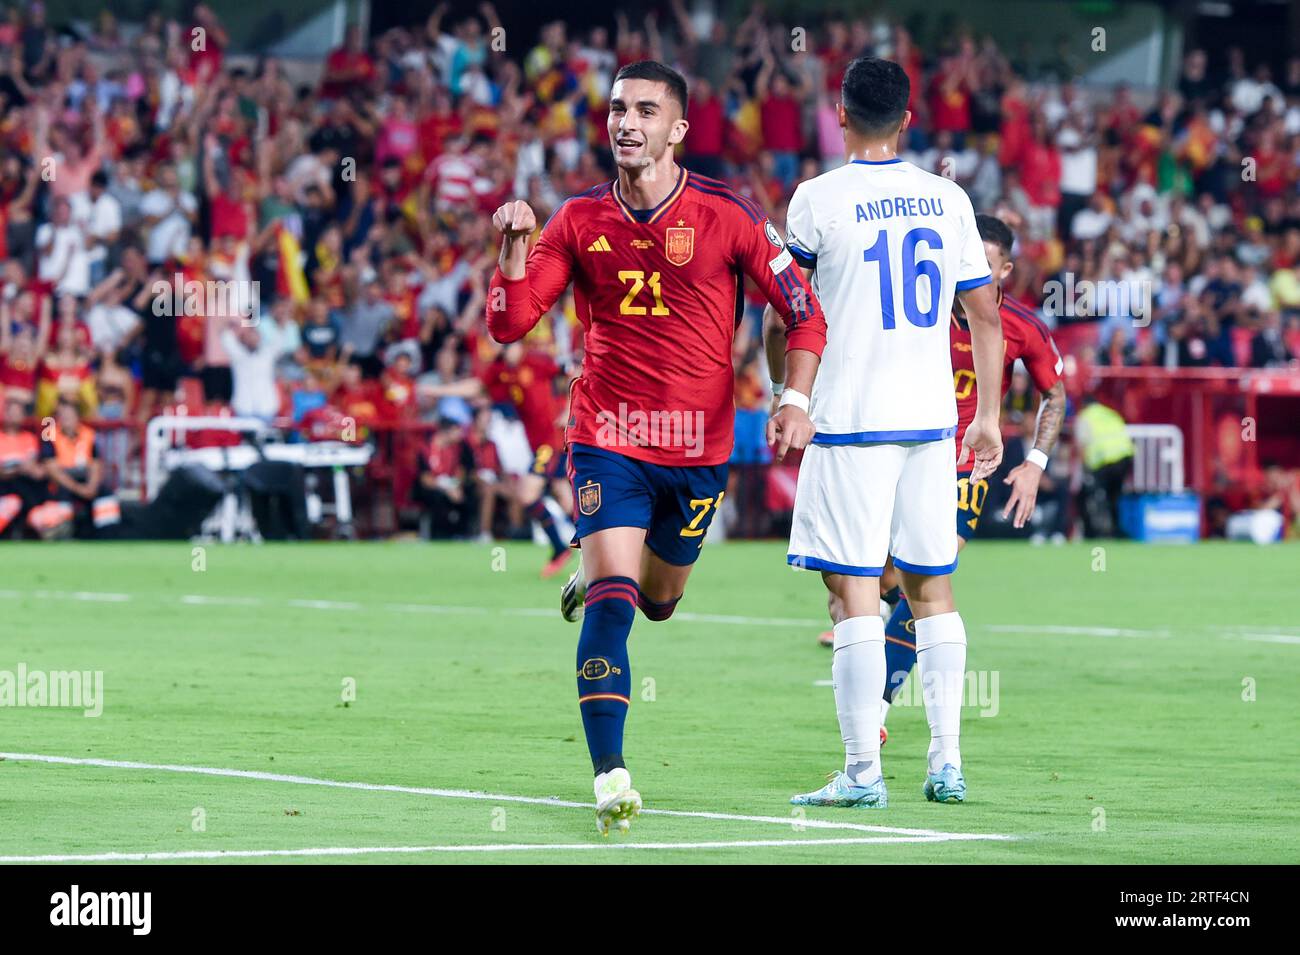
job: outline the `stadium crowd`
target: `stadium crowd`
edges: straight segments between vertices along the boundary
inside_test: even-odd
[[[1126,89],[1086,90],[1063,58],[1049,67],[1017,62],[989,38],[963,33],[923,51],[900,25],[865,19],[808,23],[807,49],[792,49],[790,25],[767,21],[758,7],[740,23],[715,19],[706,30],[675,0],[667,17],[575,30],[553,21],[525,45],[493,43],[499,16],[490,2],[455,20],[440,6],[426,21],[367,38],[355,26],[325,59],[318,83],[299,85],[275,58],[234,60],[220,19],[201,3],[188,24],[153,15],[141,24],[119,23],[106,11],[92,24],[47,24],[39,2],[0,21],[0,256],[3,260],[0,367],[8,436],[52,415],[99,422],[101,440],[93,443],[109,485],[126,480],[135,438],[108,428],[180,405],[292,423],[314,438],[398,428],[396,471],[419,460],[406,498],[424,502],[436,534],[510,533],[526,526],[519,477],[532,461],[528,446],[563,422],[567,380],[580,366],[583,334],[568,296],[523,344],[501,349],[488,338],[482,320],[486,282],[497,250],[488,216],[506,198],[526,197],[543,222],[564,198],[611,177],[604,104],[617,67],[649,56],[678,66],[691,82],[690,129],[681,161],[759,201],[779,226],[796,183],[842,161],[834,104],[845,64],[865,51],[899,60],[913,81],[906,159],[963,183],[978,209],[1002,216],[1019,236],[1008,292],[1042,311],[1077,370],[1099,365],[1293,367],[1300,352],[1300,58],[1279,76],[1230,49],[1220,69],[1199,49],[1187,51],[1176,86],[1148,99]],[[762,301],[750,295],[735,345],[737,426],[731,532],[768,533],[766,499],[781,487],[767,478],[761,426],[770,396],[759,334]],[[219,281],[255,290],[255,323],[242,317],[249,303],[191,303],[184,290]],[[18,439],[0,446],[0,494],[17,479]],[[75,466],[77,454],[42,433],[43,455]],[[1007,399],[1029,415],[1023,383]]]

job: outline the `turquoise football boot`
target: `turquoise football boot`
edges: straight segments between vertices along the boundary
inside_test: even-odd
[[[944,803],[960,803],[965,801],[966,785],[961,771],[951,764],[944,764],[938,773],[929,773],[923,787],[923,794],[927,800]]]
[[[792,796],[790,800],[791,805],[855,808],[869,808],[882,809],[887,807],[888,801],[887,791],[883,778],[863,787],[852,783],[847,775],[840,771],[836,771],[825,786],[814,792]]]

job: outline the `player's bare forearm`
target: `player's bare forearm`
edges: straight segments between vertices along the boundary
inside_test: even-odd
[[[417,393],[421,396],[431,398],[454,397],[461,397],[471,399],[485,395],[486,390],[481,380],[477,378],[468,378],[437,385],[416,383]]]
[[[1055,447],[1065,412],[1066,399],[1063,381],[1057,381],[1049,390],[1043,393],[1036,429],[1033,449],[1043,456],[1036,459],[1032,451],[1025,461],[1012,470],[1003,480],[1011,489],[1002,512],[1004,518],[1010,517],[1015,528],[1023,528],[1032,518],[1036,508],[1036,500],[1047,458]]]
[[[787,342],[784,323],[774,308],[770,304],[764,308],[763,319],[763,338],[765,353],[771,380],[775,383],[784,383],[786,379],[786,354]]]
[[[1049,391],[1043,393],[1034,442],[1034,447],[1050,457],[1056,445],[1065,416],[1066,402],[1064,382],[1058,380]]]
[[[504,236],[498,259],[498,266],[503,276],[512,280],[518,280],[526,277],[527,245],[527,235],[515,237]]]
[[[536,217],[530,206],[524,200],[514,200],[505,203],[497,209],[493,216],[493,225],[503,236],[502,244],[498,262],[502,274],[508,279],[515,280],[522,279],[526,272],[528,238],[537,227]]]
[[[515,200],[503,204],[493,215],[493,226],[503,234],[497,269],[491,280],[486,297],[486,317],[489,333],[497,342],[508,343],[520,339],[532,329],[546,309],[537,307],[527,278],[528,238],[537,226],[535,215],[526,202]]]
[[[1003,450],[998,419],[1001,388],[1003,347],[1001,323],[993,285],[987,285],[961,292],[961,304],[969,324],[972,346],[972,359],[976,377],[977,407],[974,419],[961,437],[962,443],[958,461],[959,467],[964,466],[972,451],[975,456],[971,472],[971,482],[982,480],[993,473],[1001,461]]]
[[[767,428],[767,442],[774,446],[776,461],[783,462],[789,449],[803,450],[812,440],[816,430],[807,412],[807,398],[811,393],[820,360],[819,354],[804,348],[794,347],[783,353],[785,385]]]
[[[812,351],[800,348],[793,348],[784,354],[785,387],[789,390],[805,395],[811,395],[813,385],[820,362],[820,356]]]
[[[1001,321],[993,284],[988,284],[960,293],[962,307],[967,318],[971,334],[972,356],[976,380],[977,402],[976,417],[995,422],[998,418],[1001,390],[1003,346]]]

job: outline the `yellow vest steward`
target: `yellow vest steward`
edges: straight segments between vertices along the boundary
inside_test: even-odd
[[[1134,455],[1134,444],[1127,431],[1124,419],[1114,410],[1100,403],[1093,403],[1080,411],[1078,417],[1087,437],[1087,445],[1082,449],[1086,469],[1093,470]]]

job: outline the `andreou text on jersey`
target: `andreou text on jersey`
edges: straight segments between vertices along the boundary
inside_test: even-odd
[[[899,217],[943,216],[942,198],[938,197],[904,197],[900,196],[856,204],[856,221],[860,222],[887,219]]]

